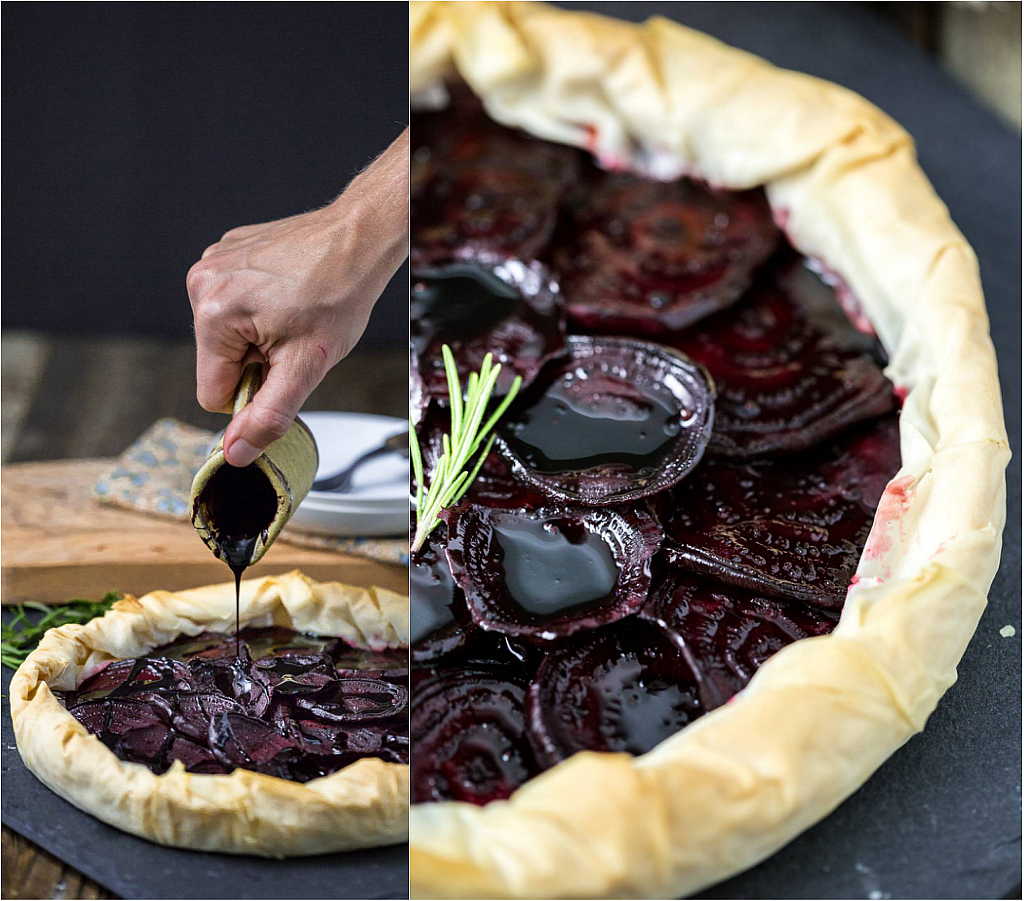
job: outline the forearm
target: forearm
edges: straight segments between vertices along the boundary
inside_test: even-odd
[[[356,231],[359,241],[379,255],[381,266],[394,273],[408,254],[409,228],[409,190],[410,142],[409,131],[407,127],[387,149],[359,174],[330,206],[340,222],[346,222]]]

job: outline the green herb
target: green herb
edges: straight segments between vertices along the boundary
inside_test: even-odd
[[[72,623],[85,623],[107,612],[121,596],[120,592],[110,591],[99,601],[84,599],[73,599],[62,605],[53,606],[36,602],[29,602],[12,607],[13,616],[9,623],[0,625],[0,662],[7,667],[17,668],[37,645],[44,634],[48,629]],[[30,610],[40,614],[38,619],[31,617]]]
[[[479,373],[474,372],[469,375],[464,399],[452,353],[448,345],[442,345],[442,352],[448,386],[451,417],[451,432],[442,436],[442,453],[430,477],[430,485],[425,487],[422,456],[414,428],[410,429],[410,451],[415,483],[415,503],[417,526],[412,545],[412,552],[420,550],[429,535],[440,522],[439,515],[442,510],[458,502],[473,482],[494,441],[493,428],[511,403],[523,382],[517,375],[505,397],[486,421],[484,419],[501,367],[493,364],[490,352],[484,357]]]

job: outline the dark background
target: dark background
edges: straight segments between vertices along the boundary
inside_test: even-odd
[[[231,227],[283,217],[325,204],[400,133],[408,118],[407,5],[399,2],[307,4],[159,3],[10,3],[3,11],[2,215],[4,328],[28,328],[60,333],[108,333],[187,337],[192,329],[184,275],[206,247]],[[407,332],[407,276],[402,269],[388,287],[370,323],[363,346],[404,345]]]

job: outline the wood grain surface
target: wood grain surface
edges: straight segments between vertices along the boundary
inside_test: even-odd
[[[140,338],[55,336],[4,332],[2,342],[3,467],[0,471],[0,565],[3,602],[24,598],[59,600],[75,595],[97,597],[112,588],[139,594],[154,588],[185,587],[225,580],[225,569],[199,541],[190,525],[94,505],[88,495],[99,471],[157,419],[169,416],[208,430],[223,428],[227,418],[203,411],[195,401],[194,348],[190,342]],[[405,351],[357,350],[329,373],[304,406],[304,410],[343,410],[406,417],[408,409],[408,363]],[[2,828],[2,899],[108,899],[114,895],[8,828]],[[314,577],[405,589],[406,571],[357,557],[299,548],[278,541],[252,571],[270,573],[300,567]]]
[[[158,588],[173,590],[230,580],[230,572],[202,543],[189,523],[164,519],[96,503],[90,491],[110,459],[16,464],[0,469],[0,592],[4,605],[27,600],[59,602],[70,597],[98,597],[113,589],[137,596]],[[275,574],[299,568],[312,578],[377,586],[405,592],[408,578],[404,568],[336,552],[303,548],[277,540],[259,563],[247,570],[247,577]]]

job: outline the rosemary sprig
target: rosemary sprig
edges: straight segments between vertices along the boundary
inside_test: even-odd
[[[17,668],[35,647],[48,629],[72,623],[85,623],[107,612],[115,601],[121,598],[121,594],[115,590],[105,594],[102,600],[73,599],[62,605],[53,606],[36,602],[26,602],[12,608],[13,616],[8,623],[0,624],[0,662],[7,667]],[[42,615],[34,621],[30,616],[30,610]]]
[[[475,479],[494,441],[493,429],[518,392],[522,382],[521,377],[516,376],[507,394],[487,420],[483,420],[502,366],[494,364],[490,352],[485,356],[479,372],[469,374],[464,400],[453,355],[445,343],[442,352],[448,386],[451,420],[451,432],[442,436],[442,453],[430,475],[430,485],[425,486],[422,456],[414,428],[410,428],[410,453],[415,482],[415,503],[417,526],[412,545],[412,552],[420,550],[429,535],[440,522],[439,515],[442,510],[458,502]]]

